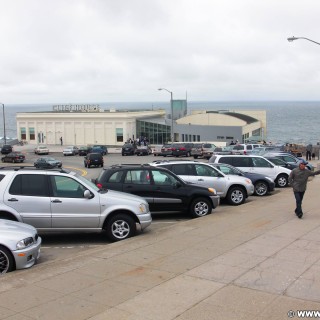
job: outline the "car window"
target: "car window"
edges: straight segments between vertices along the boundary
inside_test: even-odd
[[[196,172],[198,176],[218,177],[219,175],[219,173],[212,167],[207,166],[199,164],[195,164],[195,166]]]
[[[216,166],[218,167],[216,168],[225,174],[228,175],[230,174],[237,175],[241,172],[239,171],[235,168],[222,165],[218,165],[220,166]]]
[[[193,172],[192,167],[192,165],[188,164],[173,164],[171,170],[173,172],[177,175],[189,175]]]
[[[143,184],[151,184],[151,182],[149,172],[148,170],[128,170],[126,175],[124,183]]]
[[[115,172],[110,176],[108,181],[110,182],[117,183],[121,182],[122,177],[124,173],[124,171],[119,171]]]
[[[233,157],[222,157],[217,161],[220,163],[224,163],[228,164],[233,165]]]
[[[282,157],[284,161],[289,162],[295,162],[297,161],[293,158],[289,156],[284,156]]]
[[[247,145],[247,150],[252,150],[252,145]]]
[[[57,197],[72,198],[83,198],[84,196],[84,192],[86,189],[84,186],[77,181],[69,177],[61,176],[50,176],[50,180],[52,185],[53,192],[53,196]]]
[[[252,161],[250,157],[244,156],[246,157],[235,157],[233,160],[233,166],[238,167],[252,167]]]
[[[35,175],[31,174],[25,174],[21,175],[18,175],[15,177],[13,182],[10,187],[9,192],[9,193],[13,195],[32,196],[36,196],[45,197],[49,196],[47,179],[46,175],[42,175],[38,174]]]
[[[1,174],[0,175],[0,181],[6,176],[2,174]]]
[[[166,172],[156,170],[152,170],[152,174],[155,186],[156,185],[174,185],[176,182],[177,184],[177,179],[173,176]]]
[[[233,150],[244,150],[244,146],[242,145],[235,145],[233,148]]]
[[[262,158],[254,158],[256,157],[252,158],[253,166],[256,167],[272,167],[272,165],[266,160]]]

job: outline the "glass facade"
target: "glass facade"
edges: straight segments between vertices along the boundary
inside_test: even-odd
[[[137,120],[136,125],[137,125],[136,130],[137,138],[141,137],[145,137],[148,138],[150,144],[163,144],[169,141],[170,141],[171,129],[171,127],[163,124],[161,124]]]

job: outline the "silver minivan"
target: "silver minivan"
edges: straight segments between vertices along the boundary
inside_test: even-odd
[[[254,149],[261,146],[260,144],[237,144],[236,146],[235,144],[232,150],[232,154],[239,155],[244,155],[251,154]]]

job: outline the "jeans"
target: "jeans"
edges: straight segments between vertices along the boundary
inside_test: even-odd
[[[302,202],[304,195],[305,191],[301,192],[294,192],[294,194],[296,201],[296,206],[295,213],[298,214],[302,213]]]

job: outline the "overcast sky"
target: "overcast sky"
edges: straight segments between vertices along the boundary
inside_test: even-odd
[[[319,22],[320,0],[149,0],[0,0],[0,103],[78,103],[140,101],[165,101],[170,99],[169,93],[156,90],[161,87],[173,91],[173,99],[184,99],[187,91],[189,101],[309,100],[320,100],[320,46],[306,40],[287,41],[288,36],[305,37],[320,42]]]

